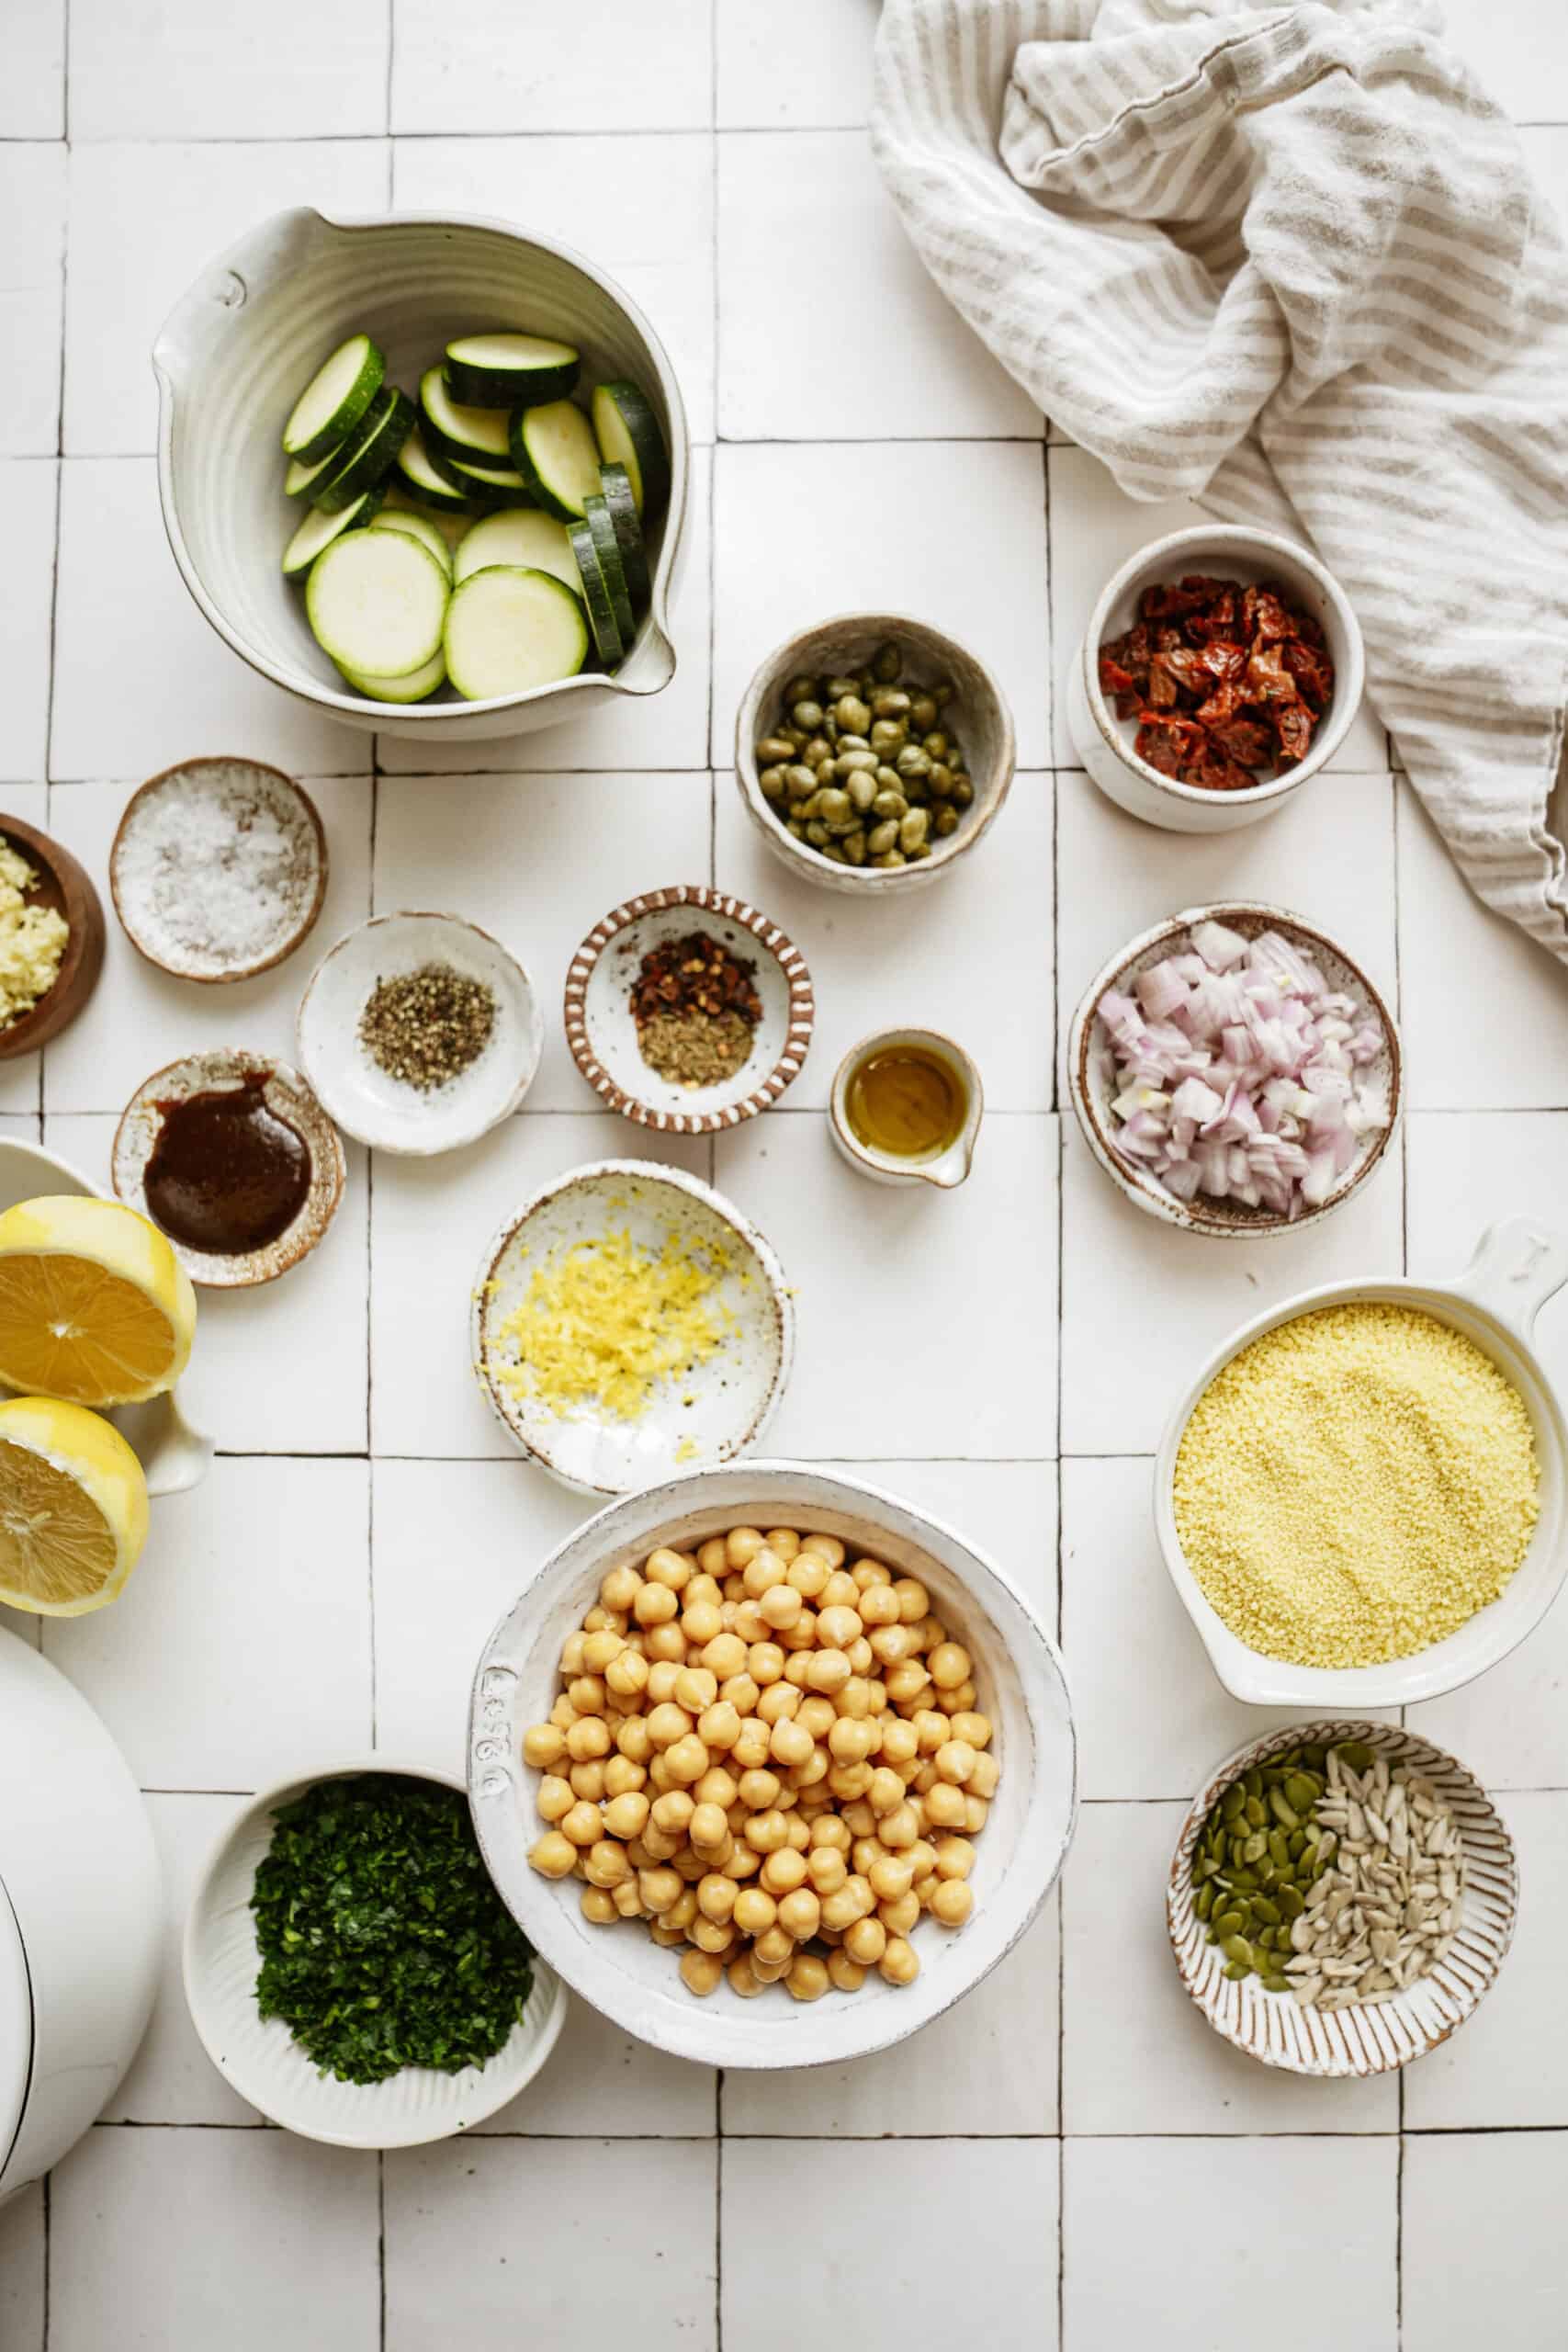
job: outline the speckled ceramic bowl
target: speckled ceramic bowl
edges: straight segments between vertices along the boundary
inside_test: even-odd
[[[194,1250],[170,1236],[171,1245],[195,1283],[214,1287],[243,1287],[272,1281],[286,1272],[316,1248],[334,1216],[345,1182],[344,1156],[338,1132],[300,1075],[268,1056],[237,1049],[211,1049],[167,1065],[142,1082],[121,1116],[113,1143],[111,1175],[117,1196],[150,1218],[145,1192],[145,1173],[162,1125],[164,1105],[205,1091],[235,1089],[251,1074],[265,1073],[265,1101],[305,1140],[312,1164],[310,1190],[293,1222],[273,1241],[251,1252],[218,1256]]]
[[[25,894],[25,904],[51,909],[66,921],[68,934],[55,979],[44,995],[0,1032],[0,1061],[36,1050],[64,1031],[87,1005],[100,978],[105,948],[105,919],[97,891],[79,861],[63,845],[17,818],[0,813],[0,839],[28,863],[37,878]]]
[[[324,899],[330,865],[324,831],[313,801],[294,780],[274,767],[249,759],[213,757],[186,761],[148,780],[133,794],[121,817],[109,854],[109,882],[116,911],[130,942],[148,961],[178,978],[226,984],[254,977],[287,959],[313,928]],[[242,947],[226,941],[216,919],[207,942],[170,918],[170,899],[201,915],[203,890],[223,882],[243,838],[260,823],[269,825],[277,844],[272,923],[254,926]],[[152,827],[161,818],[183,825],[186,839],[168,848],[152,846]],[[222,848],[210,847],[209,836],[220,828],[231,837]]]
[[[475,1280],[471,1323],[473,1363],[499,1419],[523,1451],[573,1491],[602,1498],[645,1487],[682,1469],[727,1463],[758,1442],[789,1378],[795,1339],[794,1307],[782,1268],[765,1238],[736,1207],[703,1181],[674,1169],[639,1160],[608,1160],[584,1165],[550,1183],[502,1224],[483,1256]],[[517,1361],[516,1342],[503,1340],[501,1329],[552,1253],[613,1232],[628,1231],[635,1242],[657,1254],[671,1234],[689,1250],[721,1252],[728,1264],[711,1301],[725,1334],[716,1351],[677,1379],[660,1380],[641,1419],[628,1421],[604,1413],[591,1400],[565,1414],[513,1393],[497,1371]]]
[[[674,1133],[716,1133],[770,1107],[799,1072],[808,1049],[815,1016],[814,991],[805,959],[784,932],[748,903],[705,886],[686,886],[647,892],[610,910],[581,944],[569,968],[564,992],[567,1040],[580,1071],[608,1108],[642,1125]],[[730,1079],[694,1089],[664,1079],[642,1057],[628,997],[644,958],[654,947],[694,932],[705,932],[750,966],[762,1009],[750,1057]]]
[[[1516,1855],[1506,1828],[1482,1787],[1458,1760],[1418,1736],[1391,1724],[1344,1719],[1303,1723],[1268,1735],[1235,1752],[1210,1775],[1182,1823],[1166,1891],[1169,1937],[1180,1979],[1206,2020],[1233,2045],[1268,2064],[1306,2075],[1364,2077],[1394,2069],[1436,2049],[1473,2012],[1495,1981],[1512,1939],[1518,1896]],[[1384,1999],[1330,2010],[1300,2004],[1292,1995],[1268,1993],[1256,1976],[1233,1981],[1224,1975],[1224,1958],[1194,1912],[1190,1874],[1193,1852],[1208,1814],[1224,1790],[1250,1767],[1297,1745],[1356,1741],[1428,1777],[1461,1828],[1469,1876],[1457,1939],[1445,1959],[1415,1984]]]
[[[1083,993],[1069,1031],[1066,1056],[1071,1102],[1085,1138],[1100,1165],[1135,1206],[1185,1230],[1214,1238],[1249,1239],[1303,1231],[1341,1207],[1384,1159],[1397,1130],[1403,1099],[1403,1061],[1398,1030],[1387,1004],[1364,970],[1337,943],[1288,910],[1264,902],[1245,901],[1190,907],[1137,936],[1105,964]],[[1361,1077],[1388,1110],[1387,1125],[1362,1136],[1355,1159],[1323,1203],[1289,1218],[1269,1209],[1198,1195],[1190,1202],[1179,1201],[1146,1166],[1122,1157],[1113,1141],[1117,1122],[1111,1107],[1118,1092],[1111,1042],[1097,1016],[1100,1002],[1109,989],[1127,989],[1143,972],[1178,950],[1193,925],[1215,921],[1251,940],[1273,929],[1316,963],[1331,984],[1363,1001],[1382,1032],[1383,1048]]]

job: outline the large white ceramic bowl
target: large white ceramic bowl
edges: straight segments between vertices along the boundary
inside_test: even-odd
[[[192,2019],[209,2057],[237,2094],[283,2127],[310,2138],[355,2148],[407,2147],[450,2136],[489,2117],[518,2094],[547,2060],[564,2022],[567,2002],[561,1982],[537,1959],[523,2015],[502,2049],[484,2066],[450,2073],[410,2067],[378,2084],[356,2085],[320,2072],[280,2018],[262,2019],[254,1999],[259,1956],[250,1902],[257,1866],[271,1848],[274,1813],[321,1781],[370,1773],[426,1781],[461,1791],[462,1781],[423,1764],[412,1767],[378,1751],[295,1777],[259,1794],[218,1841],[191,1900],[183,1943],[184,1984]]]
[[[1044,1626],[1005,1572],[959,1533],[880,1489],[798,1463],[773,1460],[691,1474],[612,1506],[586,1523],[538,1568],[487,1644],[475,1675],[470,1722],[469,1791],[480,1846],[500,1892],[537,1949],[569,1984],[625,2030],[671,2053],[716,2066],[772,2069],[852,2060],[894,2044],[948,2009],[987,1974],[1025,1932],[1065,1860],[1076,1817],[1076,1736],[1063,1663]],[[520,1740],[529,1724],[544,1720],[558,1691],[559,1645],[595,1600],[604,1575],[664,1544],[687,1549],[738,1523],[829,1533],[927,1584],[936,1610],[975,1657],[978,1706],[992,1718],[1001,1774],[970,1878],[976,1904],[969,1922],[955,1934],[925,1921],[913,1931],[921,1971],[912,1985],[891,1987],[872,1972],[860,1991],[799,2006],[785,1996],[742,2000],[725,1983],[702,2001],[688,1993],[677,1973],[678,1952],[654,1945],[643,1921],[598,1928],[581,1918],[577,1881],[549,1882],[528,1868],[539,1774],[521,1763]]]
[[[1359,624],[1343,589],[1311,550],[1267,530],[1214,524],[1199,526],[1165,536],[1139,550],[1111,576],[1096,605],[1067,677],[1067,726],[1080,760],[1098,786],[1128,813],[1167,830],[1198,832],[1220,831],[1255,823],[1278,809],[1336,754],[1354,718],[1364,690],[1364,649]],[[1161,774],[1134,750],[1136,722],[1121,718],[1100,690],[1098,657],[1101,644],[1134,624],[1144,588],[1196,571],[1248,582],[1278,581],[1294,603],[1323,624],[1336,675],[1335,694],[1303,760],[1244,791],[1219,792],[1182,784]]]
[[[1178,1403],[1164,1431],[1156,1463],[1154,1498],[1156,1532],[1165,1565],[1223,1684],[1243,1702],[1330,1715],[1358,1713],[1426,1700],[1460,1687],[1497,1663],[1529,1635],[1556,1599],[1568,1566],[1568,1436],[1561,1403],[1530,1340],[1540,1306],[1568,1281],[1568,1244],[1532,1219],[1511,1219],[1487,1230],[1470,1266],[1451,1283],[1438,1284],[1400,1278],[1342,1283],[1303,1292],[1247,1322],[1208,1358]],[[1270,1658],[1248,1647],[1226,1626],[1205,1597],[1183,1555],[1172,1506],[1175,1463],[1189,1418],[1201,1394],[1229,1361],[1262,1334],[1309,1311],[1362,1302],[1385,1302],[1427,1314],[1456,1329],[1489,1356],[1517,1391],[1530,1418],[1540,1469],[1539,1516],[1526,1555],[1503,1592],[1447,1638],[1404,1658],[1359,1668],[1323,1669]]]
[[[587,710],[658,692],[675,673],[666,610],[686,497],[689,439],[681,395],[662,344],[628,296],[584,256],[498,221],[404,215],[341,222],[302,207],[268,219],[205,269],[165,322],[152,350],[160,394],[159,485],[165,527],[183,578],[205,617],[240,657],[299,700],[351,726],[430,742],[469,742],[554,725]],[[284,493],[280,428],[299,390],[331,350],[355,330],[369,330],[386,351],[389,379],[410,391],[452,335],[512,323],[570,341],[582,352],[584,379],[631,378],[648,393],[671,450],[671,487],[664,516],[649,524],[650,608],[615,677],[592,673],[490,701],[387,705],[351,693],[310,632],[299,594],[280,573],[281,550],[299,514]]]

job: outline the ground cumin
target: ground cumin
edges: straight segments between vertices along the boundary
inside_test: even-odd
[[[1173,1485],[1176,1524],[1187,1562],[1219,1616],[1249,1647],[1283,1661],[1328,1668],[1359,1667],[1409,1655],[1444,1638],[1500,1593],[1524,1556],[1538,1513],[1539,1470],[1529,1417],[1520,1396],[1480,1349],[1445,1323],[1403,1306],[1366,1303],[1322,1309],[1276,1328],[1236,1355],[1198,1400],[1179,1445]]]

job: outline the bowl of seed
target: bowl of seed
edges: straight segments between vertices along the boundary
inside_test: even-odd
[[[1010,709],[991,672],[957,642],[921,622],[897,616],[848,614],[795,635],[775,649],[760,665],[742,700],[737,720],[736,774],[744,806],[768,846],[791,870],[823,888],[889,895],[926,886],[983,837],[1005,800],[1015,769],[1015,741]]]
[[[1513,1939],[1518,1879],[1511,1838],[1486,1793],[1460,1761],[1398,1724],[1327,1719],[1274,1731],[1234,1753],[1209,1777],[1184,1819],[1171,1864],[1166,1901],[1171,1946],[1183,1984],[1209,2023],[1235,2046],[1273,2067],[1319,2076],[1364,2076],[1394,2069],[1435,2048],[1472,2013],[1494,1982]]]
[[[769,1107],[798,1074],[807,1053],[815,1015],[814,992],[805,959],[782,930],[748,903],[705,886],[682,886],[649,892],[610,910],[581,944],[568,970],[565,992],[565,1033],[578,1069],[607,1107],[643,1126],[677,1133],[717,1133]]]
[[[337,943],[313,974],[299,1007],[297,1027],[299,1061],[337,1126],[373,1148],[407,1155],[433,1156],[471,1143],[515,1109],[536,1072],[543,1045],[543,1020],[537,998],[526,969],[487,932],[451,914],[401,912],[367,921]]]

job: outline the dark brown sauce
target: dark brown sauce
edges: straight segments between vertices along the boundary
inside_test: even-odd
[[[265,1072],[246,1072],[238,1088],[210,1091],[155,1104],[163,1122],[146,1169],[143,1195],[152,1218],[173,1239],[213,1255],[240,1255],[265,1247],[288,1229],[307,1198],[311,1178],[310,1152],[301,1134],[265,1101]]]

